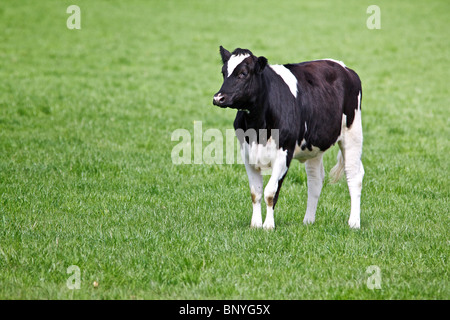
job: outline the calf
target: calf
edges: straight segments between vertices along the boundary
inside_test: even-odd
[[[295,64],[269,65],[266,57],[256,57],[248,49],[236,49],[231,53],[221,46],[220,52],[223,63],[222,70],[224,81],[220,90],[214,96],[213,103],[220,107],[238,109],[234,125],[241,148],[241,153],[248,176],[253,206],[251,227],[270,229],[274,228],[274,210],[283,181],[293,158],[305,164],[307,176],[308,196],[306,213],[303,222],[306,224],[315,222],[315,214],[324,179],[323,153],[337,142],[340,148],[337,158],[337,163],[330,173],[335,183],[345,171],[351,199],[351,211],[348,223],[351,228],[360,228],[360,198],[364,171],[361,159],[363,141],[361,119],[361,83],[357,74],[341,62],[329,59],[312,61]],[[262,172],[266,169],[271,169],[271,176],[264,190],[264,199],[267,206],[266,217],[263,225],[261,211],[261,201],[263,194],[263,181]],[[255,135],[248,134],[249,131],[259,132]]]

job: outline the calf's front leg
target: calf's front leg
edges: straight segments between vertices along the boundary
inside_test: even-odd
[[[262,226],[261,201],[263,189],[263,179],[260,170],[256,170],[256,169],[249,165],[247,161],[245,161],[245,167],[247,172],[251,194],[252,203],[253,207],[253,212],[251,222],[251,228],[261,228]]]
[[[241,154],[246,170],[249,182],[249,187],[250,187],[253,210],[251,222],[251,228],[261,228],[262,226],[261,201],[263,189],[263,178],[260,170],[254,168],[249,162],[249,154],[248,145],[241,142]]]
[[[274,217],[274,208],[276,203],[278,199],[278,195],[283,181],[288,169],[288,164],[287,151],[279,149],[274,160],[272,164],[272,172],[271,177],[268,182],[264,191],[264,197],[267,207],[266,216],[263,228],[267,230],[271,230],[275,228]]]

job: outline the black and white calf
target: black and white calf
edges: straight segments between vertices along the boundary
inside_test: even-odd
[[[233,108],[238,110],[234,123],[234,127],[241,145],[241,152],[248,175],[253,206],[252,227],[274,229],[274,210],[283,181],[293,158],[305,163],[308,188],[307,210],[303,221],[306,224],[315,222],[315,214],[325,175],[322,161],[323,153],[337,142],[340,148],[336,166],[331,170],[330,174],[335,182],[345,173],[351,198],[351,211],[348,223],[353,228],[360,228],[360,198],[364,171],[361,159],[363,141],[361,119],[361,83],[357,74],[341,62],[329,59],[312,61],[295,64],[269,65],[266,57],[256,57],[248,49],[236,49],[232,54],[221,46],[220,53],[224,64],[222,70],[224,81],[222,87],[214,96],[213,102],[216,106]],[[261,201],[263,193],[263,179],[261,171],[265,169],[272,169],[271,176],[264,190],[264,197],[267,207],[265,222],[262,224]],[[259,133],[265,130],[265,138],[260,134],[253,136],[246,133],[252,130]]]

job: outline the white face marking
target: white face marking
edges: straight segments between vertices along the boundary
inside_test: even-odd
[[[297,78],[293,75],[291,71],[284,66],[282,65],[270,65],[271,68],[279,75],[280,75],[283,80],[288,86],[290,90],[294,97],[297,97],[297,91],[298,93],[297,84]]]
[[[232,55],[228,61],[227,64],[227,69],[228,73],[227,77],[231,76],[234,70],[242,61],[250,56],[249,54],[244,54],[246,55]]]
[[[333,59],[327,58],[328,59],[324,59],[322,60],[326,60],[334,62],[340,65],[344,68],[346,68],[346,65],[341,61]]]

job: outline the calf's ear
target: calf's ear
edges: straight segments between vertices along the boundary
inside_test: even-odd
[[[256,66],[256,71],[257,73],[261,73],[267,65],[268,61],[265,57],[262,56],[257,58]]]
[[[222,46],[220,46],[220,52],[222,60],[224,64],[230,59],[231,55],[231,53]]]

